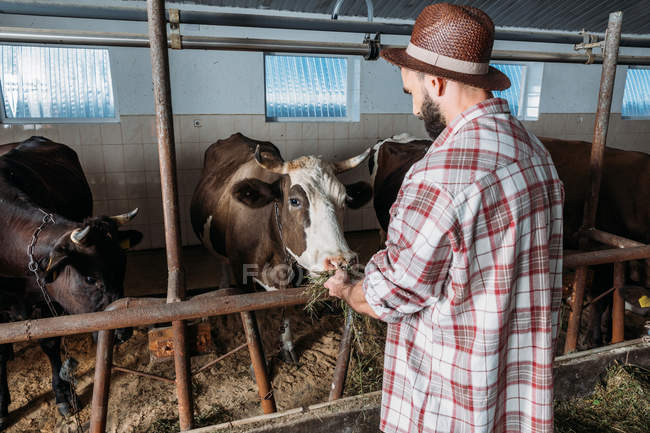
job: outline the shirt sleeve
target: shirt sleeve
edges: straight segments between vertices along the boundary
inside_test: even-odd
[[[404,316],[413,314],[434,303],[440,293],[445,282],[452,258],[451,229],[454,224],[454,215],[451,196],[447,192],[433,184],[408,178],[402,186],[397,200],[391,209],[391,217],[387,234],[386,248],[375,254],[366,265],[363,288],[366,300],[381,320],[391,323],[400,321]]]

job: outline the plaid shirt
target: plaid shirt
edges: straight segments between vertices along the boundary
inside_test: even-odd
[[[561,294],[562,266],[562,218],[563,188],[547,149],[510,114],[505,99],[488,99],[463,112],[438,137],[423,159],[414,164],[406,176],[392,210],[385,249],[376,254],[367,265],[363,286],[366,300],[382,320],[389,323],[385,352],[381,428],[385,432],[553,432],[552,366]]]

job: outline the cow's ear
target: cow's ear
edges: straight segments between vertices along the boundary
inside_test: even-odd
[[[249,178],[236,183],[232,189],[232,194],[235,199],[249,207],[254,208],[260,208],[281,197],[280,180],[277,181],[271,184],[257,179]]]
[[[69,253],[65,245],[56,245],[49,254],[48,261],[45,265],[45,282],[49,283],[56,279],[60,266],[65,259],[69,257]]]
[[[118,231],[118,241],[120,246],[123,250],[127,250],[135,246],[140,243],[143,237],[142,233],[136,230],[125,230],[123,231]]]
[[[345,185],[346,189],[346,203],[347,207],[353,209],[357,209],[369,202],[372,197],[372,188],[369,183],[362,181],[353,184]]]

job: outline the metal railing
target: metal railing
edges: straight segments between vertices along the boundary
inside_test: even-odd
[[[114,329],[168,322],[174,323],[175,368],[181,430],[192,428],[192,400],[189,382],[190,377],[184,320],[226,314],[241,313],[248,345],[255,368],[262,404],[265,411],[275,410],[273,396],[264,367],[264,358],[253,311],[307,303],[307,298],[300,288],[268,293],[249,293],[244,295],[222,296],[224,292],[215,292],[186,300],[180,253],[180,233],[178,229],[178,200],[167,51],[169,41],[167,34],[163,0],[148,0],[150,36],[93,34],[89,32],[61,32],[0,28],[0,41],[13,41],[92,45],[148,46],[151,39],[152,72],[155,100],[169,279],[167,303],[159,299],[121,299],[102,312],[10,323],[0,325],[0,344],[96,331],[101,331],[97,351],[97,364],[91,421],[91,432],[103,432],[105,427],[112,357],[112,335]],[[650,257],[650,246],[598,231],[594,227],[606,134],[620,35],[622,12],[611,14],[604,48],[603,68],[592,152],[592,186],[588,192],[582,243],[589,238],[612,245],[616,249],[584,252],[565,256],[564,268],[577,268],[576,284],[571,303],[571,313],[565,353],[575,350],[577,331],[583,302],[587,266],[615,262],[614,312],[615,342],[622,338],[623,304],[619,293],[625,272],[621,262]],[[264,45],[260,41],[242,40],[229,40],[229,48],[225,48],[224,40],[188,36],[181,39],[184,48],[263,50],[275,46],[276,40]],[[362,56],[368,47],[363,44],[319,44],[323,50],[351,50]],[[584,57],[576,54],[556,57],[556,61],[584,61]],[[291,42],[295,50],[315,50],[311,43]],[[288,51],[286,46],[277,51]]]

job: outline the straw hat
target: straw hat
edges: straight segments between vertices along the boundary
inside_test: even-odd
[[[494,38],[494,25],[489,16],[479,9],[468,6],[458,6],[446,3],[440,3],[425,7],[416,20],[407,48],[390,48],[381,50],[381,56],[389,62],[401,67],[449,79],[487,90],[505,90],[511,85],[507,76],[489,64]]]

